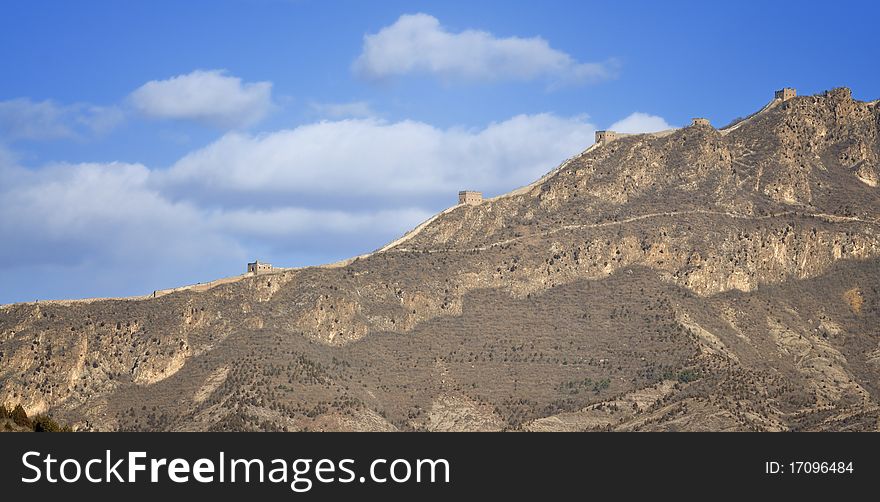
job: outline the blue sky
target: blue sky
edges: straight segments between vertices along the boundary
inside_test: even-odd
[[[820,7],[810,2],[480,2],[144,1],[45,2],[11,0],[0,6],[0,241],[0,303],[39,299],[129,295],[241,273],[247,260],[258,258],[284,267],[324,263],[373,250],[454,201],[457,189],[479,189],[491,196],[521,186],[592,143],[595,128],[648,131],[686,124],[692,116],[707,116],[718,126],[760,108],[781,86],[794,86],[804,95],[846,84],[858,100],[880,98],[880,53],[875,24],[880,9],[875,2],[837,2]]]

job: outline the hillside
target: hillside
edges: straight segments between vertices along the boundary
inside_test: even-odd
[[[880,430],[880,106],[857,101],[843,88],[817,95],[775,100],[758,113],[724,130],[701,124],[665,133],[626,136],[589,148],[529,187],[478,204],[455,206],[389,247],[338,266],[283,270],[221,283],[205,291],[184,289],[154,298],[14,304],[0,307],[0,402],[10,409],[21,403],[29,415],[46,414],[86,430]]]

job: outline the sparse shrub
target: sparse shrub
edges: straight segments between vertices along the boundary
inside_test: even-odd
[[[701,377],[700,373],[696,370],[692,369],[686,369],[678,372],[678,381],[682,383],[688,383],[697,380]]]
[[[584,378],[586,379],[565,382],[557,386],[557,389],[561,392],[573,395],[579,394],[580,390],[589,390],[597,394],[604,390],[609,388],[611,383],[609,378],[605,378],[595,381],[590,378]]]
[[[37,415],[33,420],[33,428],[34,432],[61,432],[62,428],[52,419],[44,415]]]
[[[10,414],[8,410],[5,406],[4,404],[0,404],[0,419],[3,419],[10,418]]]
[[[25,427],[31,427],[32,423],[23,407],[19,403],[11,413],[11,417],[14,423],[20,426]]]

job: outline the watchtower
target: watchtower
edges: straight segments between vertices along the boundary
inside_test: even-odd
[[[692,119],[692,126],[709,126],[711,125],[709,119],[700,117],[697,117]]]
[[[774,98],[779,99],[784,102],[789,100],[797,96],[796,89],[792,88],[785,87],[785,88],[775,91]]]
[[[595,141],[598,145],[600,143],[603,144],[608,143],[618,138],[618,134],[616,132],[608,130],[604,130],[600,131],[595,131]]]
[[[477,191],[460,191],[458,195],[459,204],[476,205],[480,204],[482,201],[482,193]]]
[[[259,262],[259,260],[247,264],[247,272],[256,275],[262,272],[270,271],[274,268],[272,264]]]

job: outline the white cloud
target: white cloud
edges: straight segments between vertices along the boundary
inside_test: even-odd
[[[203,209],[186,202],[172,202],[148,186],[151,171],[141,164],[111,163],[107,164],[60,164],[26,169],[10,165],[0,166],[0,238],[16,245],[0,247],[0,282],[8,286],[0,290],[0,303],[38,299],[143,294],[164,286],[203,281],[221,275],[243,261],[246,255],[241,243],[230,235],[217,231],[207,224]]]
[[[80,103],[68,105],[62,105],[50,100],[35,101],[25,98],[20,98],[0,102],[0,139],[15,140],[41,140],[82,138],[88,136],[104,134],[123,121],[123,112],[115,107],[104,107]]]
[[[376,116],[369,103],[362,101],[355,101],[346,103],[311,103],[310,106],[315,112],[321,116],[333,119],[348,118],[364,118]]]
[[[45,250],[54,247],[58,254],[71,253],[63,260],[94,260],[110,263],[137,263],[176,260],[190,264],[234,243],[210,234],[200,222],[201,214],[198,208],[188,203],[172,203],[146,185],[152,171],[140,164],[110,163],[106,164],[59,164],[46,166],[37,170],[9,167],[2,172],[5,186],[0,193],[0,235],[16,235],[16,248],[3,249],[0,254],[7,263],[14,257],[18,261],[40,261],[46,254]],[[163,236],[160,243],[156,238],[157,234]]]
[[[634,112],[625,118],[612,124],[608,129],[616,132],[627,133],[643,133],[663,131],[674,127],[666,122],[662,117],[639,112]]]
[[[310,197],[317,196],[416,199],[428,196],[451,196],[459,189],[472,186],[488,192],[502,192],[533,181],[559,162],[590,144],[595,128],[582,117],[565,118],[549,114],[519,116],[476,130],[458,128],[440,129],[421,122],[405,121],[391,123],[373,119],[327,121],[264,135],[230,133],[206,147],[188,154],[162,175],[162,186],[193,186],[203,191],[246,192],[263,195],[274,192]]]
[[[613,61],[604,63],[582,63],[565,53],[550,47],[547,41],[540,37],[524,38],[517,37],[499,38],[485,31],[468,30],[457,33],[448,32],[435,17],[421,13],[412,15],[403,15],[392,25],[382,28],[378,33],[365,35],[362,52],[353,64],[354,71],[363,78],[376,79],[411,74],[425,74],[447,79],[487,81],[498,80],[529,80],[545,78],[554,85],[575,84],[607,79],[615,76],[617,66]]]
[[[197,70],[188,74],[175,76],[166,80],[156,80],[148,82],[133,92],[129,98],[136,109],[145,115],[153,118],[190,120],[222,128],[232,128],[249,126],[262,119],[272,109],[271,82],[243,83],[240,78],[229,76],[224,70]]]

